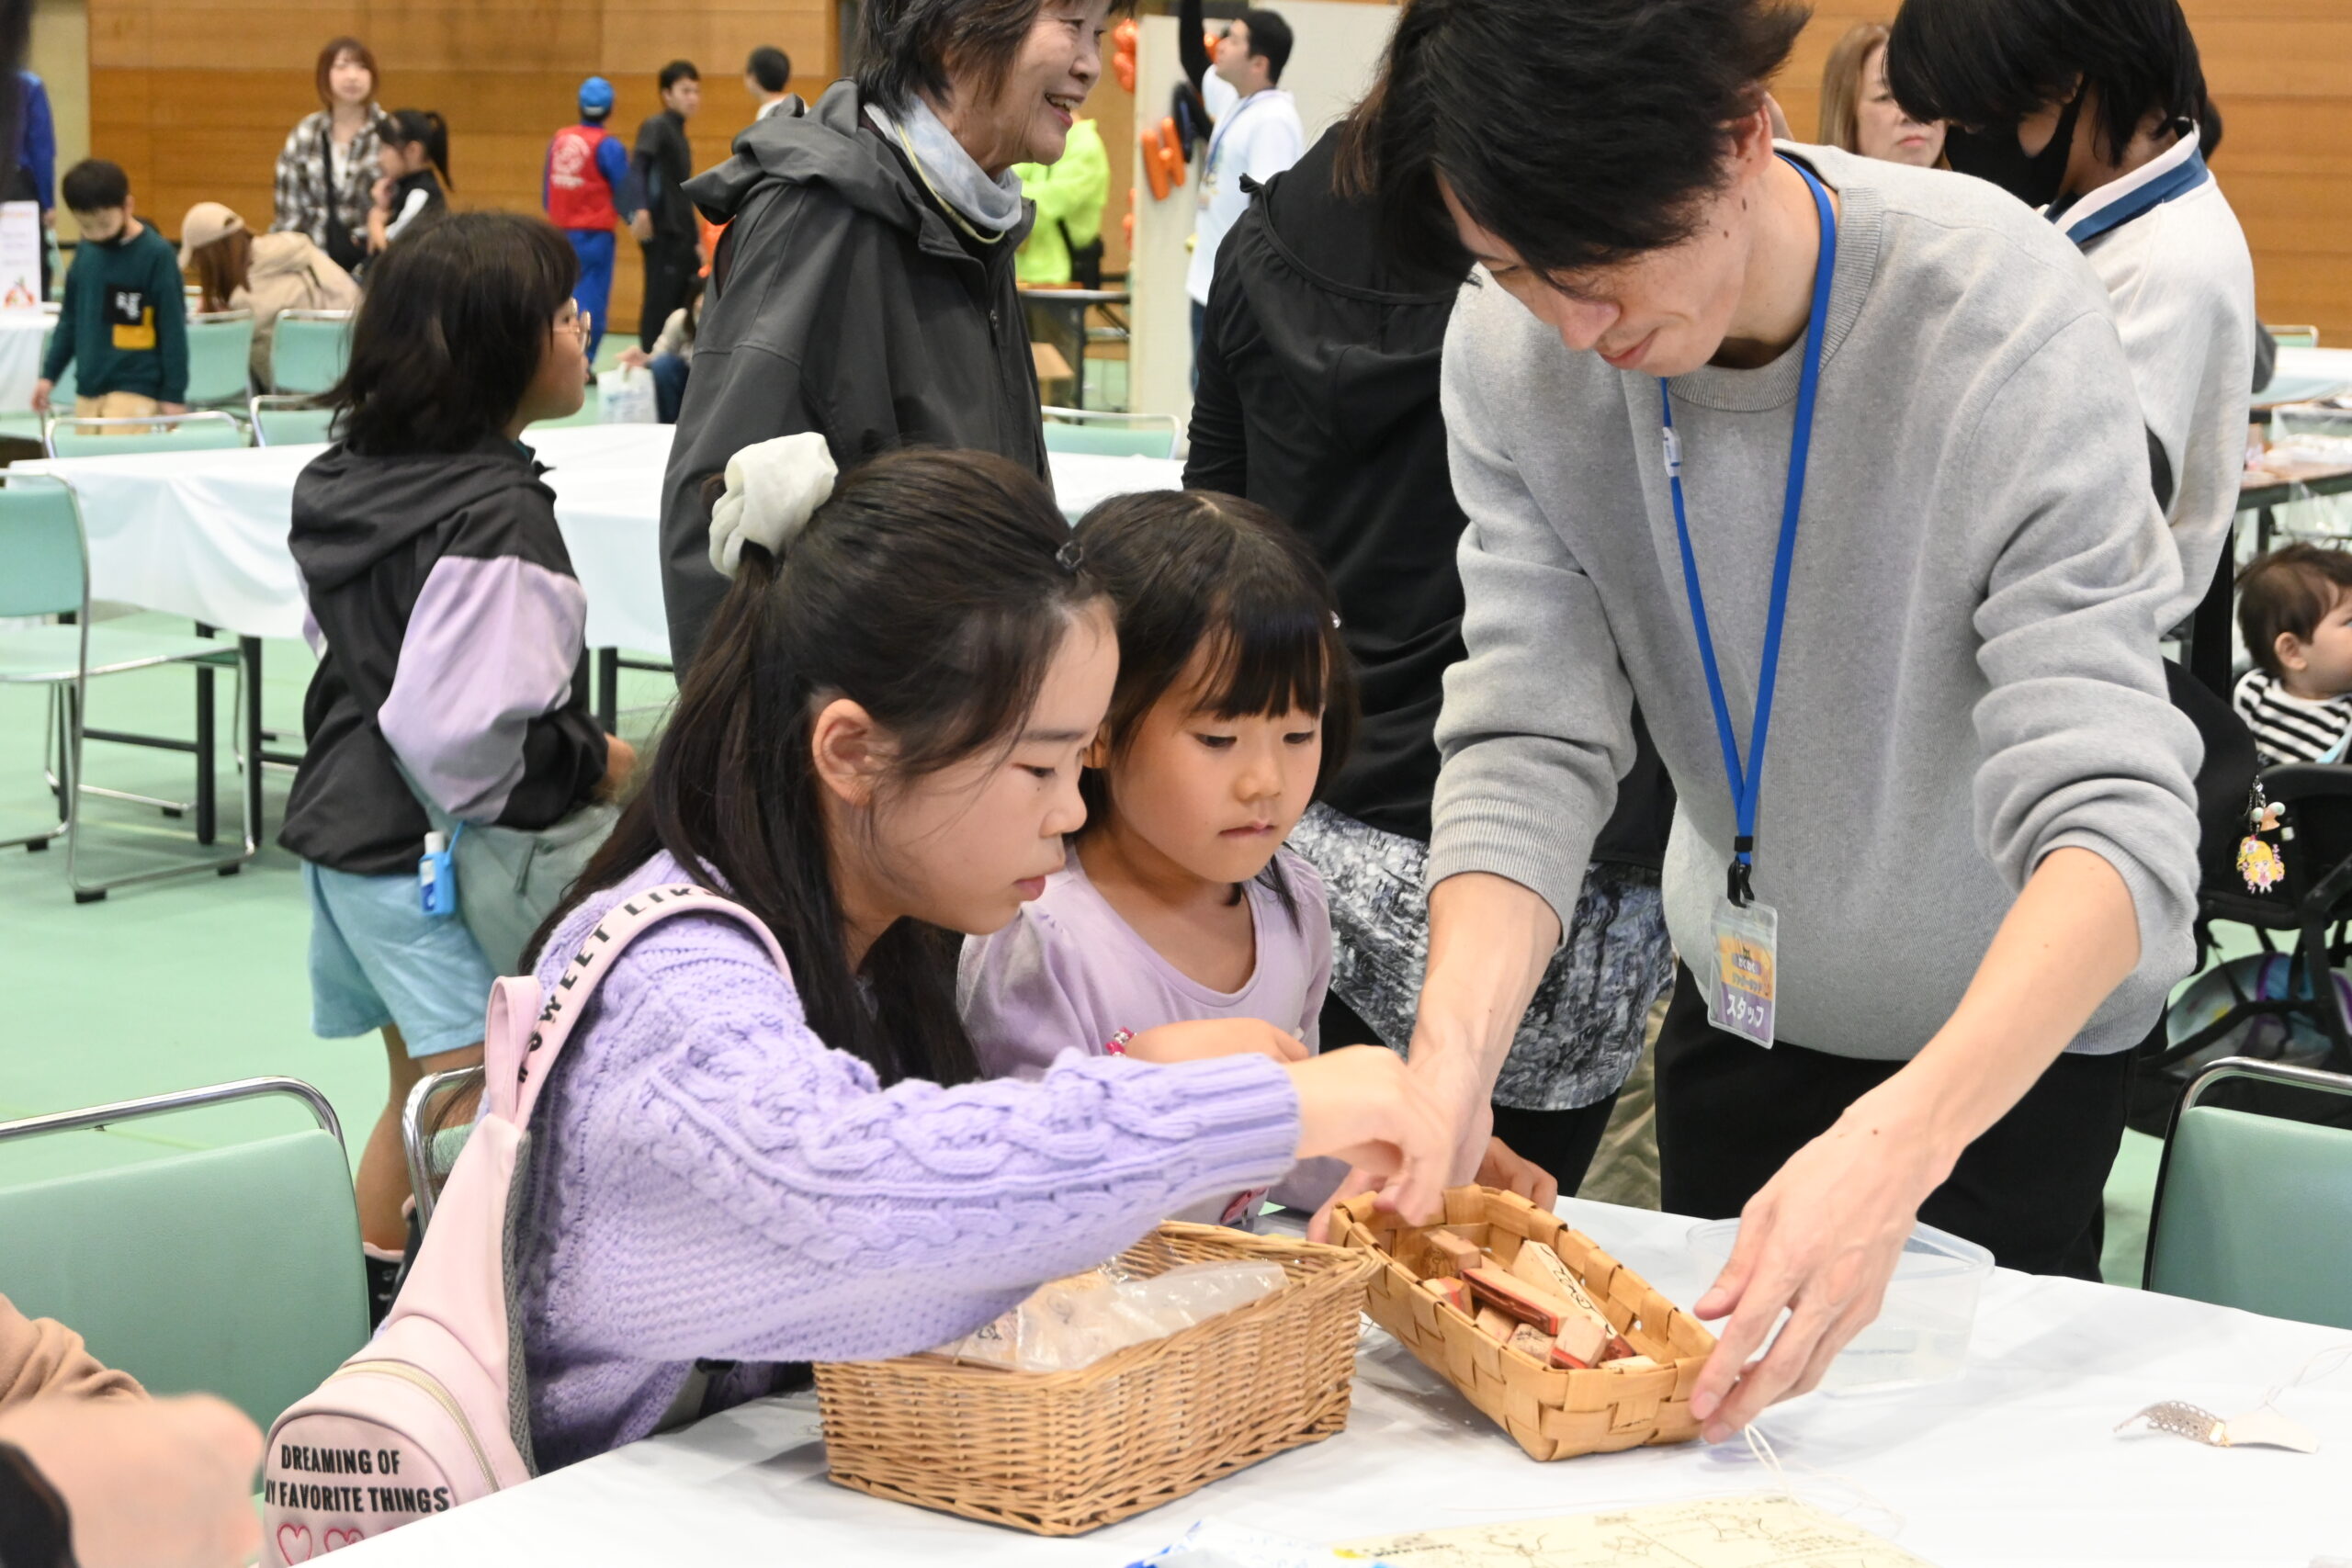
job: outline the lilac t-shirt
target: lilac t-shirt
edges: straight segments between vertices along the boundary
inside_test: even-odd
[[[1255,931],[1255,964],[1250,977],[1238,992],[1220,992],[1183,974],[1153,948],[1119,915],[1088,878],[1074,847],[1040,897],[1025,904],[1012,924],[989,936],[967,939],[959,965],[958,1005],[984,1075],[1037,1078],[1066,1051],[1100,1057],[1121,1030],[1140,1033],[1162,1024],[1216,1019],[1258,1019],[1295,1034],[1312,1050],[1319,1049],[1318,1020],[1331,972],[1332,939],[1325,885],[1312,863],[1287,850],[1277,851],[1275,865],[1290,894],[1293,910],[1261,879],[1244,885]],[[1302,1162],[1272,1192],[1276,1201],[1298,1207],[1317,1208],[1345,1172],[1333,1159]],[[1195,1206],[1176,1217],[1242,1224],[1254,1217],[1255,1203],[1240,1204],[1234,1199]]]

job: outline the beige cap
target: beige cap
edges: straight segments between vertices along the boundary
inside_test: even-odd
[[[198,249],[246,228],[241,217],[224,203],[209,201],[197,204],[188,210],[182,223],[183,243],[178,255],[183,269],[191,265],[193,253]]]

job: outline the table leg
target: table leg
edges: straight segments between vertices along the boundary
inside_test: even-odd
[[[199,666],[197,671],[195,747],[198,769],[194,804],[196,837],[199,845],[209,846],[215,842],[217,831],[217,784],[214,746],[216,729],[215,684],[212,670]],[[214,629],[200,623],[196,626],[197,636],[210,638]]]
[[[617,690],[620,663],[619,651],[616,647],[595,649],[596,667],[595,712],[601,726],[607,734],[617,734]]]
[[[244,710],[243,719],[247,821],[257,843],[261,835],[263,817],[264,729],[262,724],[262,643],[258,637],[240,637],[239,646],[243,670]]]
[[[2256,522],[2256,555],[2265,554],[2271,548],[2271,542],[2275,530],[2275,515],[2273,507],[2266,505],[2258,509]]]
[[[1082,301],[1078,303],[1072,314],[1073,334],[1076,346],[1075,382],[1073,392],[1073,406],[1081,412],[1086,409],[1085,365],[1087,344],[1086,318],[1089,307]]]

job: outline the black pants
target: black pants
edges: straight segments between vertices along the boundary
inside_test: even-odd
[[[696,241],[658,235],[652,243],[640,245],[644,275],[639,332],[639,346],[649,354],[672,313],[684,307],[701,264]]]
[[[1709,1025],[1701,990],[1689,969],[1678,966],[1677,982],[1657,1047],[1657,1104],[1663,1209],[1709,1219],[1733,1217],[1799,1148],[1829,1128],[1850,1103],[1894,1074],[1903,1064],[1847,1059],[1781,1042],[1768,1051]],[[2002,1267],[2098,1280],[2103,1240],[2103,1190],[2123,1132],[2130,1055],[2061,1055],[2012,1110],[1963,1152],[1949,1179],[1921,1205],[1920,1220],[1988,1247]]]
[[[1586,1176],[1611,1118],[1617,1097],[1614,1093],[1595,1105],[1562,1111],[1534,1111],[1493,1104],[1493,1133],[1520,1156],[1551,1174],[1564,1196],[1574,1196]],[[1378,1043],[1379,1037],[1335,992],[1328,992],[1318,1021],[1319,1042],[1325,1050],[1353,1044]]]

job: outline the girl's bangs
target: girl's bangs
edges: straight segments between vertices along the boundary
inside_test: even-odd
[[[1209,665],[1198,710],[1223,719],[1297,712],[1318,714],[1325,708],[1331,661],[1339,655],[1328,611],[1312,603],[1243,604],[1229,602],[1216,606],[1206,638]]]

